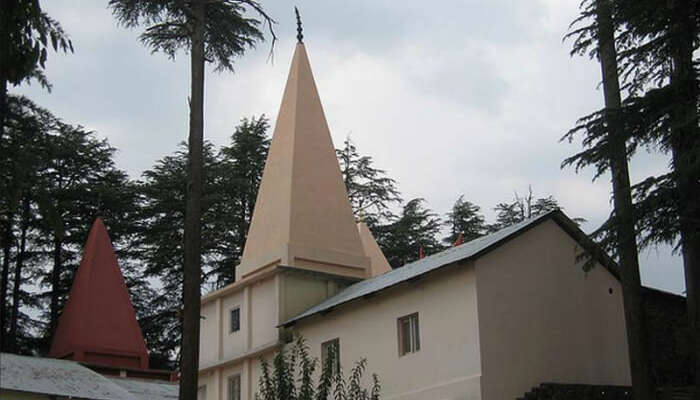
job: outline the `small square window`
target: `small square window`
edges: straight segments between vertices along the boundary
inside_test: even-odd
[[[340,353],[339,340],[340,339],[336,338],[322,343],[321,350],[322,368],[326,368],[326,367],[331,357],[331,371],[332,375],[336,375],[340,369]]]
[[[413,353],[420,350],[419,326],[418,313],[415,313],[410,315],[402,317],[397,319],[399,352],[399,356],[402,356],[408,353]]]
[[[228,387],[227,400],[240,400],[241,392],[241,381],[239,374],[228,377]]]
[[[240,330],[240,309],[241,308],[237,307],[230,311],[230,333],[236,332]]]

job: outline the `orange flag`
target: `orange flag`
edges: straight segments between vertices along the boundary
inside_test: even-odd
[[[463,242],[463,234],[461,233],[459,233],[457,238],[453,245],[453,247],[455,247],[461,245]]]

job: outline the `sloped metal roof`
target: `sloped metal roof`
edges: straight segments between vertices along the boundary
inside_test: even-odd
[[[122,378],[114,377],[109,379],[114,383],[125,389],[134,396],[134,398],[141,400],[172,400],[178,398],[178,386],[176,383],[161,381],[146,380],[131,378]]]
[[[0,353],[0,389],[60,396],[81,399],[106,400],[134,400],[138,399],[125,389],[117,385],[101,375],[73,361],[46,358],[22,356],[6,353]]]
[[[352,285],[304,312],[286,321],[282,325],[287,326],[315,314],[325,312],[345,303],[367,296],[410,280],[458,261],[477,257],[522,232],[554,216],[563,221],[557,221],[575,227],[575,224],[559,210],[554,210],[523,221],[493,233],[413,262],[378,276],[364,280]]]

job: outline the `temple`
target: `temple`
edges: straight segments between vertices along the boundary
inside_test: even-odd
[[[79,267],[75,274],[69,294],[53,336],[48,358],[22,356],[4,353],[0,357],[0,398],[25,399],[54,399],[61,398],[115,400],[173,400],[177,398],[178,386],[173,382],[177,376],[171,371],[150,369],[147,347],[132,305],[131,299],[106,227],[102,219],[98,217],[91,227]]]
[[[336,346],[345,369],[366,357],[369,371],[379,375],[384,399],[515,399],[544,382],[595,385],[630,385],[630,376],[620,283],[614,262],[604,256],[597,260],[598,267],[586,274],[578,260],[579,251],[595,246],[564,213],[555,210],[392,271],[367,226],[353,217],[300,27],[298,38],[282,99],[241,263],[236,268],[237,282],[203,296],[201,310],[199,396],[200,400],[255,399],[260,377],[260,358],[268,358],[297,333],[305,338],[312,356],[322,361],[328,345]]]
[[[117,368],[148,369],[148,356],[145,342],[134,311],[129,294],[110,239],[105,226],[101,218],[97,218],[92,225],[80,265],[77,271],[67,300],[60,318],[53,338],[49,356]]]

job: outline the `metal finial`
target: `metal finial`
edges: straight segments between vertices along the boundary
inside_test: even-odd
[[[303,43],[303,39],[302,26],[301,20],[298,8],[295,6],[294,8],[296,16],[297,24],[297,38],[299,43]]]

